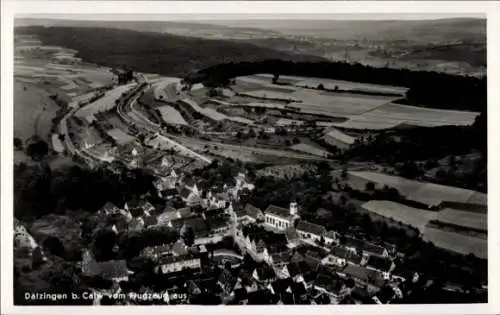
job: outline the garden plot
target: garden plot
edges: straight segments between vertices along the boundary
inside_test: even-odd
[[[321,157],[327,157],[329,154],[329,152],[316,147],[308,144],[303,143],[299,143],[290,147],[291,150],[297,151]]]
[[[419,229],[422,233],[424,231],[429,221],[434,220],[438,217],[438,212],[434,211],[429,211],[411,207],[396,202],[381,200],[372,200],[363,204],[362,207],[367,210],[403,223]]]
[[[466,255],[471,253],[480,258],[487,259],[487,239],[484,239],[463,234],[442,230],[440,229],[427,227],[423,234],[423,240],[431,242],[438,247],[439,247]]]
[[[176,109],[172,107],[167,105],[168,106],[162,106],[157,109],[160,113],[163,120],[168,124],[181,125],[185,125],[187,126],[188,124],[182,116]]]
[[[440,211],[437,220],[441,222],[460,226],[462,227],[480,230],[487,231],[487,215],[483,213],[479,213],[460,210],[450,209],[452,208],[447,208]]]

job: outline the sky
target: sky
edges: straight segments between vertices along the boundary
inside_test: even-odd
[[[424,13],[420,14],[414,13],[400,13],[396,14],[278,14],[181,14],[81,14],[43,14],[19,15],[16,17],[25,18],[41,18],[71,20],[84,20],[115,21],[188,21],[229,20],[233,21],[242,20],[340,20],[429,20],[449,18],[484,18],[484,16],[479,14],[453,13],[448,14],[438,13]]]

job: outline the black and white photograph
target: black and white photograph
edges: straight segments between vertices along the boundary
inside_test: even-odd
[[[170,14],[166,12],[135,13],[26,13],[13,16],[12,53],[12,105],[2,104],[2,157],[8,141],[12,159],[10,172],[2,170],[2,227],[9,225],[13,306],[156,306],[191,305],[274,306],[478,304],[490,303],[488,263],[488,156],[487,13],[453,13],[451,1],[449,13],[369,13],[263,14],[228,13]],[[4,208],[5,177],[9,175],[12,209]],[[9,132],[4,134],[5,120],[11,121]],[[13,217],[3,220],[6,211]]]

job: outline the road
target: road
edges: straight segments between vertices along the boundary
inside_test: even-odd
[[[149,86],[145,86],[144,88],[138,90],[128,103],[120,102],[117,107],[117,114],[128,124],[132,124],[153,134],[157,134],[160,140],[166,143],[170,146],[178,150],[180,154],[190,157],[198,159],[206,163],[212,163],[211,159],[204,156],[171,139],[170,135],[162,131],[160,125],[156,124],[133,108],[140,96],[140,92]],[[168,78],[160,82],[160,86],[166,82],[169,87],[167,97],[170,97],[164,101],[166,101],[176,96],[176,90],[175,83],[181,79],[173,78]],[[155,86],[156,91],[157,86]]]

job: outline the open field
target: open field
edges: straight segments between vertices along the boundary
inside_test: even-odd
[[[236,84],[231,87],[240,94],[234,97],[230,97],[228,102],[236,106],[244,106],[299,110],[300,113],[332,117],[343,117],[348,119],[343,122],[332,123],[331,125],[341,128],[360,130],[381,130],[395,128],[401,125],[406,125],[428,127],[448,125],[471,125],[478,113],[462,111],[433,109],[414,106],[401,105],[392,103],[406,94],[407,88],[367,84],[354,82],[286,76],[280,76],[279,81],[282,80],[294,86],[270,84],[273,75],[259,74],[237,78]],[[337,87],[343,92],[335,92],[313,89],[320,83],[329,84],[328,89]],[[387,94],[387,96],[362,94],[363,92]],[[252,97],[259,98],[260,102],[248,101]]]
[[[417,190],[409,194],[408,199],[420,202],[425,204],[432,205],[437,205],[444,201],[449,201],[461,203],[467,203],[470,199],[476,192],[471,190],[441,185],[430,183],[423,183],[421,187]]]
[[[26,87],[22,84],[17,82],[14,85],[14,137],[18,137],[24,141],[36,134],[46,141],[48,142],[50,135],[49,135],[52,123],[52,118],[55,117],[56,113],[59,108],[49,97],[48,93],[40,89],[32,87]]]
[[[275,100],[291,102],[301,102],[301,100],[287,93],[274,91],[265,89],[260,89],[262,90],[257,90],[245,92],[241,92],[238,94],[245,96],[264,99]]]
[[[363,204],[362,207],[367,210],[403,223],[417,228],[423,233],[428,222],[437,218],[438,216],[438,212],[418,209],[394,202],[381,200],[372,200]]]
[[[376,187],[381,188],[386,185],[398,189],[401,195],[410,200],[431,206],[436,206],[446,201],[466,204],[478,201],[484,201],[484,199],[478,198],[474,198],[478,193],[476,191],[455,187],[429,183],[406,179],[401,177],[388,175],[380,173],[363,171],[359,172],[352,170],[349,174],[349,182],[352,187],[364,191],[366,183],[370,182],[374,183]]]
[[[115,101],[121,97],[121,95],[135,85],[135,83],[119,86],[107,92],[103,97],[88,105],[78,110],[75,114],[75,116],[83,118],[89,116],[94,115],[100,112],[104,112],[110,110],[116,106]]]
[[[433,243],[438,247],[444,248],[456,252],[461,253],[465,255],[471,253],[475,255],[480,258],[487,259],[487,240],[476,237],[461,234],[443,230],[434,228],[427,227],[423,233],[423,237],[425,241],[429,241]]]
[[[471,228],[473,229],[487,231],[487,215],[483,213],[477,213],[466,211],[452,209],[447,208],[440,211],[438,216],[436,219],[441,222],[456,225],[467,228]]]
[[[160,113],[162,118],[167,124],[182,125],[188,125],[188,124],[179,112],[174,108],[170,106],[166,105],[158,108],[158,110]]]
[[[367,117],[384,118],[389,118],[398,122],[405,121],[403,122],[410,125],[425,126],[456,125],[471,125],[474,121],[475,117],[480,114],[475,112],[470,112],[450,110],[431,109],[412,106],[393,104],[387,104],[382,106],[381,106],[370,112],[362,114]]]
[[[135,138],[129,135],[122,130],[117,128],[116,128],[108,131],[107,134],[115,140],[118,145],[120,145],[132,142],[136,139]]]
[[[329,152],[311,145],[303,143],[299,143],[288,148],[295,151],[302,152],[309,154],[314,155],[321,157],[325,157],[326,158],[329,154]]]
[[[352,91],[358,91],[380,93],[389,93],[404,94],[408,89],[404,87],[391,86],[363,83],[352,82],[348,81],[336,80],[321,78],[313,78],[294,76],[280,75],[278,81],[280,83],[291,84],[300,87],[305,87],[316,88],[319,84],[323,84],[326,89],[334,89],[336,85],[339,90]],[[268,74],[254,74],[255,80],[266,80],[270,81],[274,75]]]
[[[404,196],[406,196],[415,191],[419,189],[423,183],[415,181],[396,176],[392,176],[380,173],[364,171],[349,171],[348,176],[349,184],[354,188],[360,190],[364,190],[368,182],[374,183],[377,188],[381,188],[385,185],[395,188]]]

